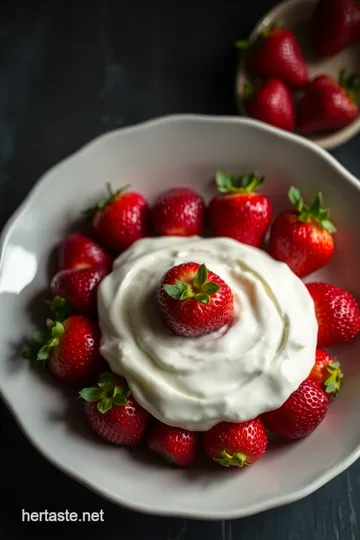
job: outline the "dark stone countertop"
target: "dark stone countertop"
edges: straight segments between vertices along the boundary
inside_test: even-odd
[[[236,114],[234,99],[235,39],[245,37],[259,17],[275,3],[270,0],[258,0],[253,2],[204,0],[184,1],[96,0],[65,2],[59,0],[39,1],[19,0],[15,2],[1,2],[0,9],[0,216],[3,225],[42,173],[51,166],[103,132],[169,113]],[[39,537],[74,538],[84,534],[89,538],[167,540],[347,540],[360,540],[360,461],[320,490],[300,501],[256,516],[230,522],[206,522],[145,516],[128,511],[107,502],[70,479],[50,465],[27,441],[3,404],[1,410],[1,485],[4,501],[0,508],[0,534],[4,540],[28,538],[32,531]],[[29,511],[104,511],[104,521],[100,523],[63,524],[59,523],[27,524],[21,522],[22,509]],[[360,136],[333,152],[334,156],[360,178]]]

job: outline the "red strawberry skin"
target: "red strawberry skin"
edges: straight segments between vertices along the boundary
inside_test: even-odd
[[[304,277],[327,264],[330,260],[334,251],[334,242],[332,234],[337,230],[329,218],[329,209],[322,209],[322,194],[318,193],[310,205],[306,204],[299,190],[292,185],[288,193],[289,199],[295,209],[281,212],[274,220],[270,233],[268,251],[273,258],[279,261],[285,262],[298,277]]]
[[[261,37],[259,41],[249,53],[247,68],[250,74],[266,79],[279,79],[288,86],[294,88],[300,88],[306,85],[309,81],[308,70],[296,37],[290,30],[278,28],[269,32],[267,36]]]
[[[335,361],[331,355],[319,348],[316,351],[316,357],[314,365],[310,374],[309,378],[323,389],[329,400],[337,397],[341,387],[343,379],[343,375],[340,367],[340,363]]]
[[[289,439],[299,439],[307,436],[315,430],[325,418],[328,410],[328,399],[325,393],[316,383],[307,378],[292,395],[285,402],[279,409],[265,413],[262,417],[266,427],[272,432],[281,437]]]
[[[317,55],[323,58],[328,58],[337,54],[351,44],[360,39],[360,3],[356,0],[318,0],[312,20],[311,31],[313,49]]]
[[[92,227],[97,238],[107,247],[117,252],[122,252],[132,245],[135,241],[150,235],[150,230],[149,211],[147,202],[143,195],[137,192],[128,191],[130,192],[122,192],[116,196],[114,201],[110,202],[102,209],[96,211],[92,221]]]
[[[73,310],[83,314],[94,314],[97,310],[97,288],[102,279],[109,273],[109,269],[101,266],[95,267],[75,269],[61,270],[54,275],[50,285],[50,289],[53,296],[61,296],[68,302]]]
[[[292,96],[289,90],[282,81],[275,79],[268,79],[263,86],[248,97],[245,96],[244,103],[247,113],[250,117],[287,131],[294,131],[295,127],[295,108]]]
[[[136,446],[140,444],[144,437],[148,422],[148,412],[141,408],[131,395],[127,405],[116,406],[103,415],[98,411],[95,403],[86,402],[84,406],[88,421],[93,431],[101,438],[113,444],[125,446]]]
[[[77,232],[69,235],[62,241],[58,249],[58,266],[59,270],[87,268],[94,266],[100,266],[111,269],[113,259],[109,253],[100,246],[100,245],[87,235]]]
[[[225,466],[238,466],[249,465],[259,460],[265,452],[267,447],[268,441],[267,434],[261,419],[258,418],[242,423],[229,423],[225,422],[218,424],[203,434],[203,444],[205,452],[207,456]]]
[[[156,422],[149,435],[147,441],[148,448],[152,451],[159,455],[168,462],[176,465],[182,467],[188,466],[193,463],[197,455],[198,445],[198,433],[176,427],[171,427],[160,422]]]
[[[314,302],[316,315],[318,323],[318,347],[324,348],[341,344],[355,338],[360,333],[360,311],[359,306],[355,298],[347,291],[337,286],[326,283],[318,282],[305,284]]]
[[[308,86],[298,104],[297,115],[297,126],[299,131],[303,134],[307,134],[330,131],[343,128],[353,122],[359,114],[359,109],[356,103],[351,98],[345,89],[338,84],[331,76],[325,75],[320,75],[313,80]]]
[[[88,422],[92,430],[102,439],[112,444],[131,447],[135,447],[140,445],[144,439],[149,425],[150,417],[149,413],[138,403],[131,394],[126,398],[127,403],[123,405],[112,405],[108,411],[103,413],[98,410],[97,402],[85,401],[84,408]],[[117,384],[127,388],[126,381],[121,378],[117,378]]]
[[[208,212],[211,230],[213,235],[217,237],[229,237],[245,244],[251,245],[255,247],[260,247],[271,222],[273,214],[273,207],[271,201],[266,195],[254,192],[263,183],[264,178],[254,173],[246,174],[238,177],[226,173],[218,172],[216,175],[216,184],[220,193],[212,198],[208,207]]]
[[[101,370],[104,366],[104,361],[99,352],[100,340],[100,330],[94,321],[82,315],[72,315],[63,322],[64,332],[60,338],[58,344],[52,351],[49,358],[48,366],[50,370],[56,378],[65,382],[79,382],[84,383],[99,375]]]
[[[175,334],[186,337],[194,337],[210,333],[216,331],[229,322],[233,312],[233,297],[232,292],[228,285],[218,276],[212,272],[208,270],[207,279],[207,283],[215,283],[220,289],[215,293],[210,295],[209,303],[205,304],[193,297],[182,300],[176,300],[167,293],[164,287],[166,285],[175,285],[177,281],[182,281],[186,284],[191,284],[201,265],[193,262],[188,262],[176,266],[170,269],[163,277],[157,289],[157,299],[158,305],[169,327]]]
[[[173,188],[162,193],[155,201],[151,209],[151,215],[154,226],[158,233],[165,236],[171,235],[180,236],[202,235],[204,230],[205,208],[205,204],[203,199],[198,193],[191,189],[186,187]]]
[[[327,264],[332,257],[334,250],[334,241],[332,235],[318,224],[312,221],[304,222],[298,220],[298,212],[289,210],[281,213],[277,216],[272,225],[269,241],[269,252],[272,257],[279,261],[286,262],[291,269],[297,276],[302,277],[306,276]]]

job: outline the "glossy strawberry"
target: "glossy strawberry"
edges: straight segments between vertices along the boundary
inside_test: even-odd
[[[46,362],[50,371],[61,381],[70,383],[75,382],[85,383],[98,376],[104,365],[104,360],[99,353],[100,339],[100,330],[94,321],[82,315],[71,315],[61,322],[55,320],[47,319],[45,331],[38,331],[33,334],[33,343],[25,352],[25,357],[38,361]]]
[[[134,398],[124,378],[114,376],[111,372],[103,372],[100,377],[99,381],[96,385],[82,389],[79,394],[85,401],[84,407],[88,422],[92,430],[101,438],[112,444],[132,447],[137,446],[142,442],[144,438],[149,425],[150,415]]]
[[[295,107],[291,93],[287,86],[282,81],[275,79],[269,79],[263,83],[263,85],[258,88],[246,83],[243,95],[243,100],[244,106],[248,115],[253,118],[279,128],[289,131],[294,131],[295,127]]]
[[[300,133],[307,134],[332,131],[343,128],[353,122],[359,114],[359,108],[358,104],[360,95],[360,76],[355,74],[348,76],[344,70],[342,70],[339,77],[339,81],[328,75],[320,75],[311,81],[298,103],[297,110],[297,126]]]
[[[58,266],[59,270],[70,269],[75,269],[86,268],[94,266],[99,266],[111,269],[113,259],[108,252],[90,237],[82,233],[72,233],[67,236],[60,244],[58,248]]]
[[[292,186],[289,191],[289,198],[295,209],[281,212],[275,219],[272,225],[269,241],[269,253],[275,259],[286,263],[297,276],[304,277],[327,264],[330,260],[334,251],[334,242],[332,234],[337,230],[329,218],[329,210],[322,208],[322,194],[318,193],[310,205],[306,205],[299,190]]]
[[[328,410],[328,399],[325,393],[316,383],[307,378],[299,387],[285,402],[279,409],[265,413],[262,417],[266,427],[275,434],[281,437],[289,439],[299,439],[307,436],[315,430],[325,418]]]
[[[219,237],[229,237],[245,244],[260,247],[263,240],[272,220],[273,210],[272,204],[269,198],[265,195],[254,191],[263,183],[264,178],[252,173],[237,177],[233,175],[219,172],[216,175],[216,181],[217,187],[220,193],[211,199],[208,209],[211,230],[214,236]]]
[[[190,465],[196,458],[198,447],[198,433],[191,431],[166,425],[160,422],[156,422],[148,436],[147,443],[149,449],[157,454],[169,463],[182,467]]]
[[[109,248],[117,252],[122,252],[132,245],[137,240],[150,235],[150,222],[148,205],[146,200],[142,194],[134,191],[126,191],[128,185],[113,192],[109,183],[107,184],[108,194],[107,198],[98,202],[95,206],[85,211],[84,214],[92,220],[92,227],[95,234],[99,241]]]
[[[305,284],[314,302],[316,315],[318,324],[318,347],[328,347],[341,344],[353,339],[360,333],[360,310],[357,300],[347,291],[337,286],[326,283],[317,282]]]
[[[330,399],[336,398],[338,395],[343,382],[343,372],[342,374],[340,363],[334,360],[330,354],[320,349],[316,349],[316,358],[315,363],[309,376],[309,378],[321,387]]]
[[[195,337],[213,332],[223,327],[231,318],[233,310],[233,296],[230,288],[219,276],[207,269],[206,265],[193,262],[187,262],[173,267],[164,275],[157,289],[157,302],[169,328],[177,335],[188,337]]]
[[[311,30],[311,38],[313,49],[317,55],[323,58],[328,58],[337,54],[350,45],[360,40],[360,4],[359,0],[318,0],[312,19]]]
[[[203,444],[205,452],[209,457],[223,466],[228,467],[241,467],[249,465],[259,460],[266,451],[268,442],[267,434],[261,419],[257,418],[252,420],[241,423],[233,423],[223,422],[216,425],[208,431],[204,432],[203,437]]]
[[[202,235],[204,230],[205,208],[205,204],[203,199],[198,193],[191,189],[186,187],[173,188],[163,192],[155,201],[151,209],[151,214],[153,223],[158,233],[168,236],[170,235],[181,236]]]
[[[102,279],[109,273],[109,269],[102,266],[98,267],[94,267],[75,269],[61,270],[54,275],[51,281],[50,289],[53,296],[60,296],[66,299],[74,311],[86,314],[94,314],[97,310],[97,288]]]
[[[273,25],[264,30],[254,41],[237,41],[236,47],[247,52],[246,65],[248,71],[251,75],[259,77],[263,79],[278,79],[288,86],[294,88],[300,88],[306,85],[309,79],[307,66],[297,39],[293,32],[288,29]]]

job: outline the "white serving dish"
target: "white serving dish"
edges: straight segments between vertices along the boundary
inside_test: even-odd
[[[286,0],[277,4],[260,19],[250,34],[249,39],[254,39],[267,27],[279,21],[283,26],[292,30],[297,37],[307,65],[311,79],[319,75],[328,74],[338,80],[340,69],[345,68],[348,74],[355,73],[360,73],[360,42],[346,48],[338,54],[328,59],[317,58],[311,47],[309,26],[317,0]],[[310,135],[306,137],[326,150],[331,150],[348,141],[360,131],[360,115],[352,123],[342,129],[327,133]],[[239,110],[241,114],[246,115],[241,98],[244,84],[248,77],[241,54],[236,77],[236,93]]]
[[[33,367],[20,356],[19,348],[36,326],[36,312],[42,309],[42,299],[50,278],[49,258],[54,248],[83,210],[103,193],[105,182],[110,181],[115,188],[130,183],[134,189],[141,190],[151,201],[161,189],[181,184],[193,186],[208,199],[214,193],[213,176],[218,169],[238,173],[255,169],[266,176],[264,191],[272,196],[277,210],[287,206],[287,191],[290,184],[298,186],[308,198],[320,190],[324,193],[324,205],[332,207],[332,217],[338,228],[334,258],[327,268],[311,278],[327,280],[346,288],[359,297],[360,285],[357,272],[360,265],[360,186],[358,180],[322,149],[303,138],[283,132],[258,122],[241,118],[185,115],[166,117],[104,135],[52,169],[40,180],[4,228],[1,238],[0,285],[0,353],[0,387],[2,397],[26,436],[44,457],[68,475],[113,502],[147,513],[205,519],[226,519],[242,517],[297,500],[309,494],[349,467],[360,455],[360,387],[359,339],[338,348],[337,354],[343,365],[345,383],[337,401],[331,405],[327,418],[311,436],[298,442],[273,446],[257,464],[242,470],[228,470],[220,467],[200,466],[187,470],[172,469],[147,454],[135,453],[105,444],[90,433],[84,421],[81,401],[75,399],[75,391],[65,391],[43,370]]]

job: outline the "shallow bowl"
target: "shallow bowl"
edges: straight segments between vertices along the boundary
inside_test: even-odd
[[[241,470],[230,470],[215,466],[198,465],[188,470],[173,469],[141,451],[135,452],[105,444],[90,433],[85,424],[81,402],[75,399],[75,390],[65,390],[48,375],[47,370],[31,364],[19,356],[23,341],[37,326],[52,269],[49,263],[53,249],[79,217],[81,211],[103,195],[105,182],[110,181],[115,188],[130,183],[132,188],[142,191],[151,202],[160,191],[169,186],[188,185],[202,193],[207,200],[215,193],[213,178],[216,170],[238,173],[255,170],[266,176],[264,191],[272,197],[276,212],[288,206],[287,191],[291,184],[298,186],[306,198],[311,198],[319,190],[323,192],[325,205],[332,209],[332,217],[338,228],[335,253],[331,263],[322,271],[308,279],[323,279],[344,287],[360,297],[360,284],[357,273],[360,261],[360,186],[357,180],[326,152],[307,140],[248,119],[224,117],[171,116],[103,135],[55,167],[42,177],[2,231],[0,270],[0,387],[2,397],[26,436],[44,457],[69,476],[113,502],[146,513],[204,519],[223,519],[238,518],[297,500],[309,494],[349,467],[360,455],[360,363],[360,341],[356,340],[334,351],[342,362],[345,382],[339,397],[331,406],[327,417],[317,430],[307,438],[294,443],[273,445],[257,464]]]
[[[314,53],[311,46],[309,26],[317,0],[286,0],[276,5],[259,20],[249,36],[250,41],[254,39],[266,28],[275,23],[279,23],[293,31],[297,38],[309,71],[310,80],[319,75],[329,74],[338,80],[341,68],[345,68],[348,74],[355,73],[360,74],[360,42],[346,48],[338,54],[328,59],[318,58]],[[356,135],[360,130],[360,115],[352,123],[342,129],[327,133],[310,135],[306,137],[325,149],[330,150],[343,144]],[[239,112],[246,117],[246,113],[242,101],[242,94],[245,82],[251,80],[245,66],[244,56],[240,54],[236,78],[236,96]]]

